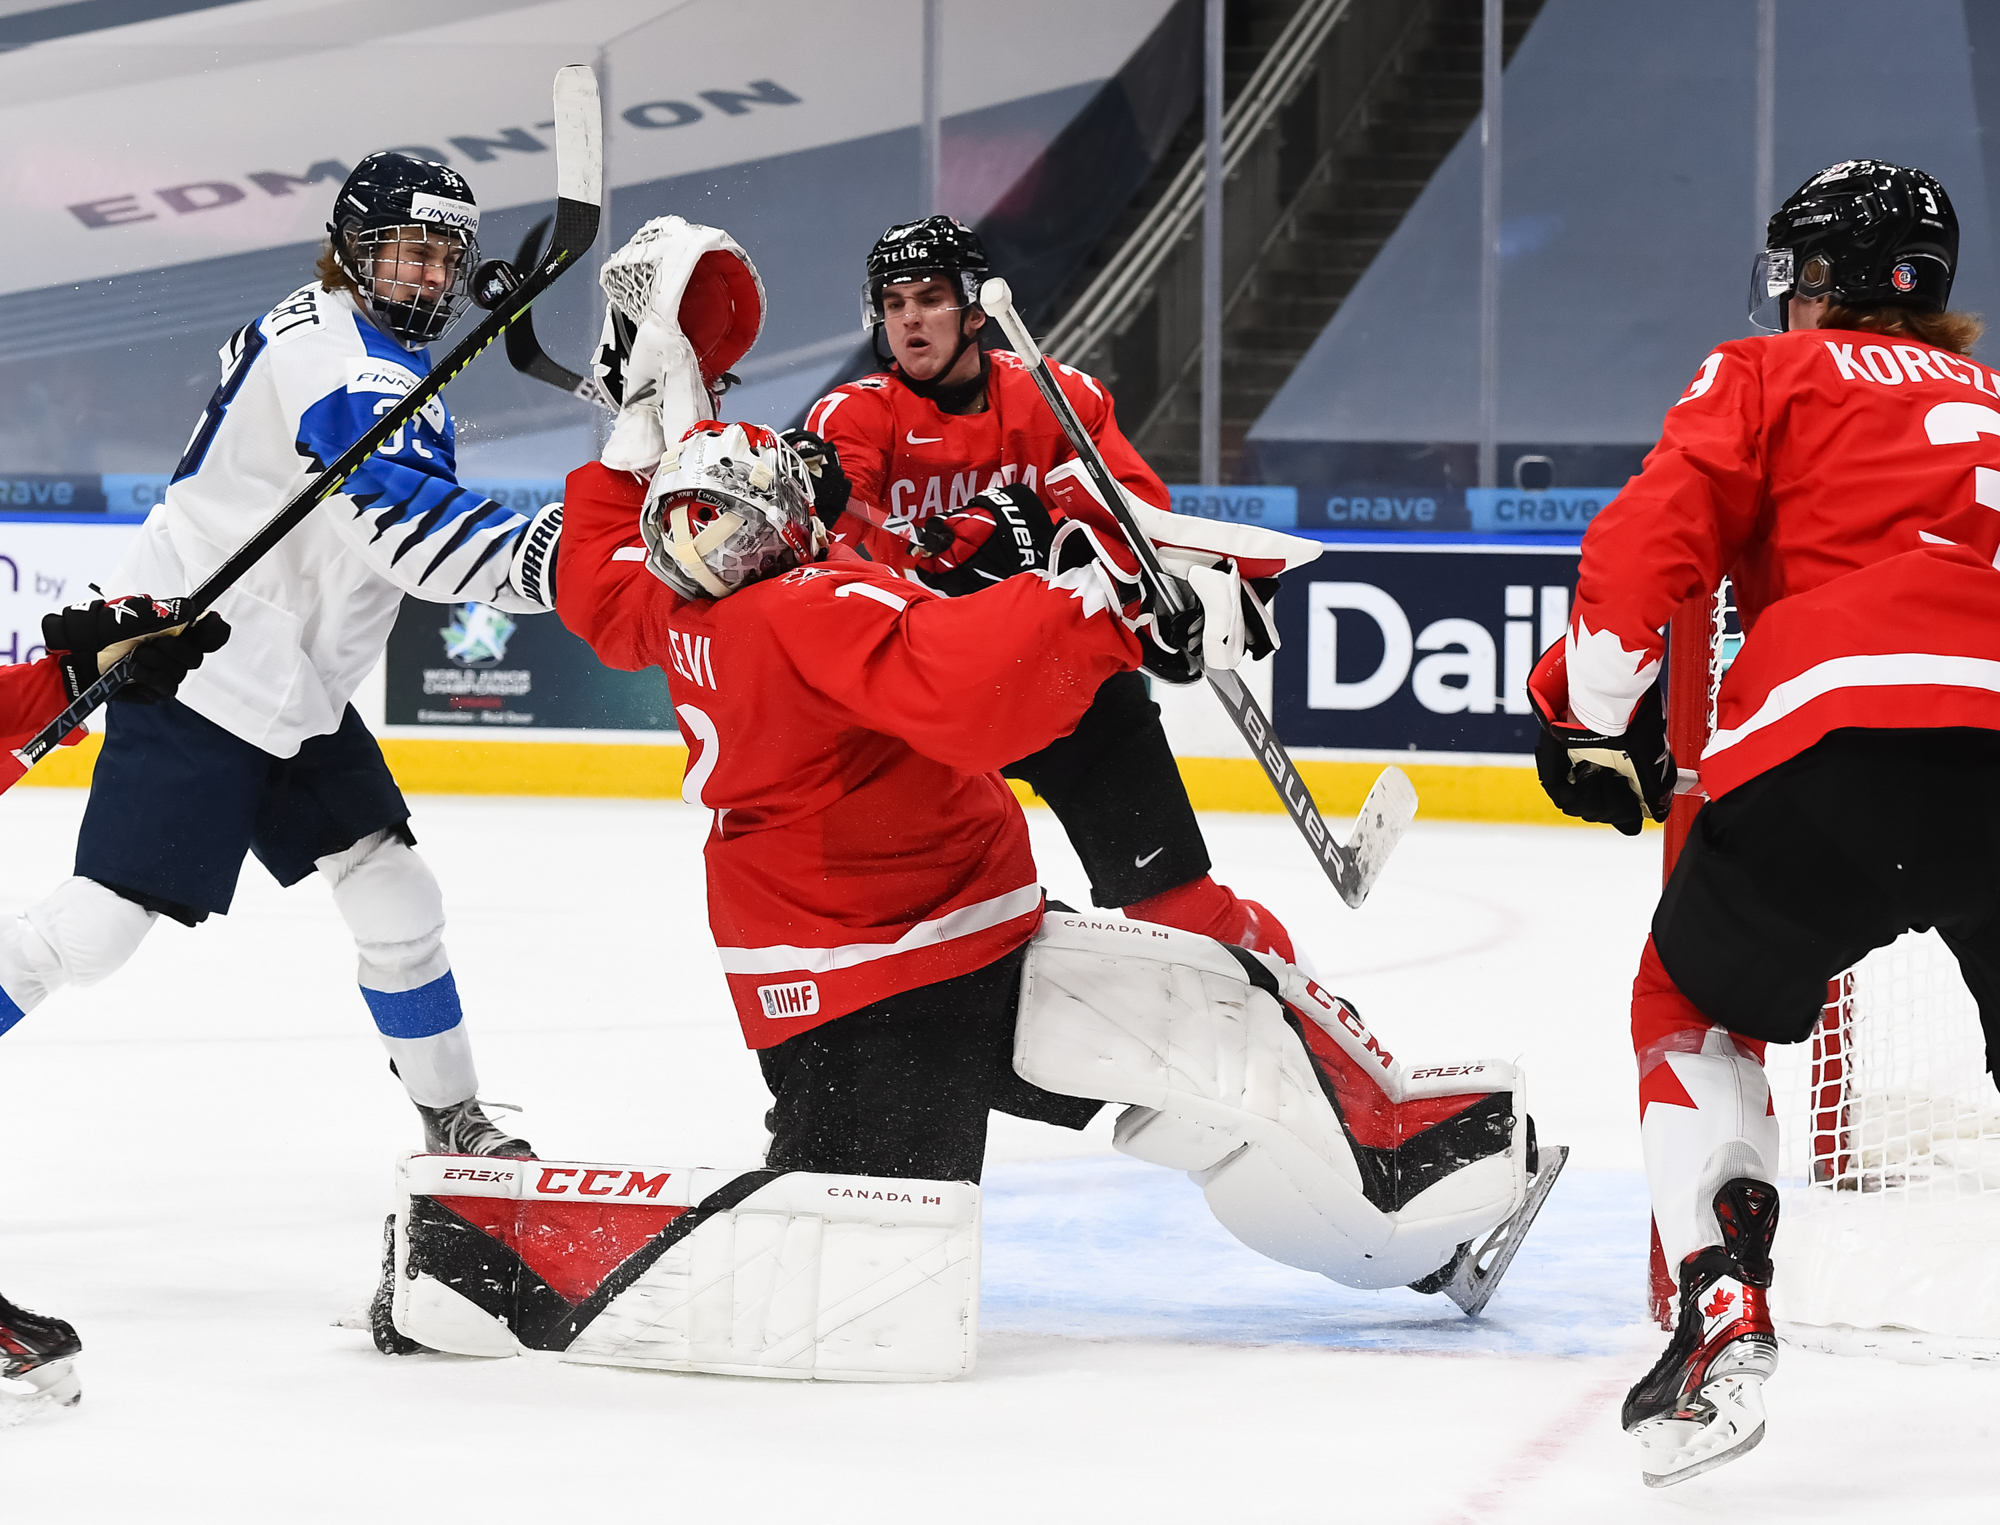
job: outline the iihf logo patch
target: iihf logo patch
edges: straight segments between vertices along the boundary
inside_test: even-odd
[[[1917,283],[1917,276],[1912,264],[1906,261],[1895,266],[1891,273],[1891,282],[1899,292],[1907,293],[1913,290]]]

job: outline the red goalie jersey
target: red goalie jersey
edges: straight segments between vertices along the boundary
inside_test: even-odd
[[[2000,377],[1968,359],[1888,336],[1845,330],[1808,330],[1720,345],[1666,417],[1661,440],[1638,475],[1588,529],[1566,653],[1568,708],[1580,723],[1619,733],[1660,670],[1664,627],[1682,604],[1730,574],[1747,640],[1721,686],[1716,731],[1699,764],[1704,788],[1715,798],[1841,728],[2000,727]],[[1553,652],[1537,671],[1537,688],[1553,703],[1561,683]]]
[[[900,527],[958,507],[980,490],[1019,482],[1038,491],[1049,471],[1076,456],[1028,369],[1011,351],[988,352],[987,411],[974,414],[948,415],[888,372],[845,384],[814,404],[805,426],[835,446],[856,500]],[[1111,395],[1098,380],[1074,368],[1051,363],[1058,382],[1116,478],[1152,507],[1169,507],[1167,490],[1118,429]],[[899,572],[913,566],[907,541],[849,513],[836,525],[836,538]]]
[[[37,662],[0,666],[0,793],[22,777],[26,770],[12,754],[66,707],[68,698],[56,660],[45,658]],[[81,739],[80,731],[65,739],[67,745]]]
[[[684,600],[648,572],[637,518],[645,490],[638,478],[591,463],[569,476],[559,566],[558,615],[613,668],[663,667],[689,754],[683,797],[716,811],[705,851],[710,924],[748,1044],[761,1049],[897,992],[972,972],[1024,944],[1040,924],[1043,901],[1020,807],[996,768],[1071,731],[1106,677],[1138,665],[1139,645],[1087,576],[1022,575],[966,598],[947,600],[853,556],[807,566],[716,600]]]

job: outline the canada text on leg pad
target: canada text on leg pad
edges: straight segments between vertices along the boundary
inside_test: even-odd
[[[1049,913],[1027,956],[1016,1033],[1015,1067],[1023,1077],[1051,1091],[1128,1104],[1114,1138],[1121,1151],[1190,1173],[1224,1227],[1262,1254],[1360,1288],[1399,1286],[1431,1276],[1453,1259],[1459,1246],[1506,1222],[1526,1198],[1527,1124],[1521,1072],[1503,1060],[1411,1066],[1396,1059],[1350,1007],[1290,965],[1190,934],[1112,919]]]
[[[972,1184],[761,1170],[747,1172],[419,1154],[399,1163],[391,1306],[396,1331],[434,1350],[487,1357],[543,1351],[572,1362],[784,1378],[865,1381],[944,1380],[970,1372],[976,1354],[980,1192]]]

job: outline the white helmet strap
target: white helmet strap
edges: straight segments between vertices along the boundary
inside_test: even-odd
[[[724,511],[697,535],[691,534],[687,502],[674,504],[669,511],[670,526],[669,545],[676,560],[701,587],[715,598],[725,597],[733,590],[716,576],[703,559],[706,552],[724,543],[743,526],[745,521],[733,511]]]

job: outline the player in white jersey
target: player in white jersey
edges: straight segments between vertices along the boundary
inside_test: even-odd
[[[561,520],[557,504],[531,520],[456,485],[453,421],[434,399],[334,495],[215,603],[235,635],[181,690],[177,702],[111,708],[71,877],[22,915],[0,919],[0,1032],[65,983],[90,984],[122,965],[160,914],[192,925],[228,910],[246,850],[287,887],[318,869],[357,942],[360,990],[435,1151],[528,1155],[530,1146],[498,1129],[479,1108],[471,1050],[443,938],[440,887],[413,848],[407,807],[377,745],[348,701],[380,656],[404,594],[446,603],[477,601],[514,613],[543,612],[554,602],[545,556]],[[444,334],[463,302],[476,251],[478,213],[468,184],[451,169],[394,152],[364,158],[341,188],[316,278],[232,336],[221,352],[223,374],[166,492],[116,574],[118,586],[174,594],[193,588],[429,370],[427,342]]]

